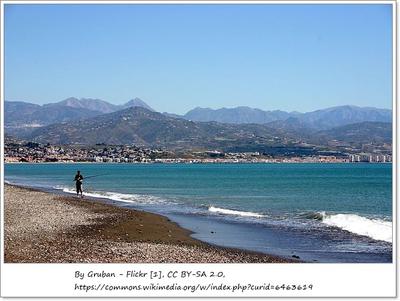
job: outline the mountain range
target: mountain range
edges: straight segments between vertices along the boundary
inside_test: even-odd
[[[391,122],[392,114],[392,110],[366,107],[348,106],[339,106],[305,113],[293,112],[287,112],[279,110],[269,111],[253,108],[243,106],[234,108],[227,108],[215,109],[197,107],[183,115],[179,115],[165,112],[164,114],[170,117],[182,118],[187,120],[204,122],[215,121],[221,123],[227,123],[240,124],[249,123],[264,124],[276,121],[283,121],[295,118],[303,125],[311,128],[326,129],[343,125],[367,121],[386,122]],[[135,98],[122,105],[115,105],[103,100],[98,99],[84,98],[79,99],[72,97],[59,102],[40,105],[25,102],[5,101],[5,122],[6,126],[18,125],[46,125],[57,122],[64,122],[92,117],[106,113],[114,112],[131,107],[142,107],[152,111],[156,111],[139,98]]]
[[[223,123],[236,123],[234,124],[251,123],[264,124],[276,121],[284,121],[290,119],[292,124],[294,120],[298,120],[298,123],[310,128],[321,129],[327,129],[348,124],[357,123],[366,121],[387,122],[391,122],[392,114],[391,110],[366,107],[360,107],[347,105],[345,106],[339,106],[305,113],[293,112],[287,112],[278,110],[272,111],[265,111],[247,107],[225,108],[215,110],[208,108],[196,108],[186,113],[183,118],[195,121],[215,121]]]
[[[70,122],[54,124],[35,129],[25,137],[34,142],[57,144],[78,144],[83,145],[106,144],[118,145],[125,144],[132,144],[149,147],[163,147],[173,149],[221,149],[225,151],[262,151],[274,149],[293,147],[304,142],[323,146],[328,145],[330,140],[339,140],[347,145],[354,146],[371,142],[371,137],[376,137],[375,141],[382,143],[391,143],[391,123],[367,122],[349,125],[328,130],[316,131],[310,130],[299,132],[293,132],[275,128],[266,124],[234,124],[211,122],[195,122],[169,116],[140,107],[132,107],[126,109],[86,119]]]
[[[113,112],[131,107],[139,106],[153,111],[155,111],[139,98],[135,98],[121,105],[115,105],[99,99],[82,98],[80,99],[71,97],[59,102],[40,105],[19,101],[4,101],[5,130],[9,134],[18,137],[25,137],[36,128],[56,123],[75,121],[97,116],[107,113]]]
[[[69,98],[57,103],[46,104],[42,106],[24,102],[5,102],[5,130],[7,134],[43,143],[60,144],[94,144],[98,143],[115,144],[133,144],[156,147],[181,148],[217,148],[227,150],[253,150],[292,146],[302,142],[318,145],[328,145],[331,140],[341,141],[345,145],[359,145],[370,142],[383,143],[391,143],[392,132],[391,121],[391,110],[350,106],[335,107],[306,113],[275,111],[265,111],[248,107],[224,108],[216,110],[197,108],[183,115],[157,112],[137,97],[122,105],[114,105],[100,99],[85,99]]]
[[[122,105],[115,105],[99,99],[83,98],[79,99],[72,97],[59,102],[40,105],[19,101],[5,101],[4,105],[5,119],[5,126],[19,126],[23,125],[27,126],[32,125],[37,126],[41,126],[59,122],[64,122],[92,117],[107,113],[113,112],[131,107],[139,106],[153,111],[155,111],[139,98],[135,98]]]
[[[154,147],[159,146],[177,148],[215,146],[236,144],[259,137],[263,139],[270,139],[276,141],[273,137],[279,135],[278,131],[261,125],[252,124],[244,125],[221,124],[214,122],[205,123],[189,121],[184,119],[171,117],[140,107],[132,107],[127,109],[73,122],[55,124],[36,129],[28,136],[32,141],[45,143],[58,144],[94,144],[98,143],[113,144],[131,144]]]

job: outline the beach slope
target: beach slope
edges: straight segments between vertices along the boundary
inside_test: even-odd
[[[214,247],[190,237],[190,232],[184,229],[162,216],[146,212],[117,207],[92,200],[61,196],[36,190],[9,185],[5,185],[4,198],[4,257],[6,263],[270,263],[287,262],[292,261],[283,258],[233,249]]]

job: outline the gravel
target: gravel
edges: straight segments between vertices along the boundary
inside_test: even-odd
[[[36,263],[251,263],[274,262],[293,262],[283,258],[233,249],[214,247],[188,237],[190,233],[163,217],[148,213],[120,208],[87,200],[70,197],[62,197],[48,193],[9,185],[5,185],[5,262]]]

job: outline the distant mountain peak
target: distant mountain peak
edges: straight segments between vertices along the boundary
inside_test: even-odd
[[[125,109],[131,107],[143,107],[151,111],[155,111],[142,100],[140,98],[136,97],[130,100],[126,103],[122,105],[115,105],[108,102],[100,99],[90,98],[84,98],[70,97],[57,103],[47,104],[51,106],[57,105],[86,109],[102,113],[109,113]]]
[[[132,99],[127,103],[132,103],[130,102],[134,103],[136,102],[143,103],[144,103],[144,101],[138,97],[136,97]]]
[[[52,106],[57,105],[59,105],[66,106],[74,108],[85,109],[102,113],[108,113],[112,112],[116,110],[116,106],[109,103],[105,101],[100,99],[84,98],[69,97],[69,98],[54,104],[47,104]]]
[[[133,114],[140,113],[157,113],[155,112],[150,110],[144,107],[138,106],[132,106],[125,109],[116,112],[127,113],[135,113]],[[158,114],[160,114],[159,112]]]
[[[69,97],[65,99],[57,103],[57,104],[61,104],[69,106],[73,106],[81,104],[80,103],[79,99],[75,97]]]
[[[74,101],[74,100],[78,101],[80,100],[76,97],[69,97],[64,100],[62,101],[70,101],[68,100]]]
[[[135,107],[142,107],[147,109],[151,111],[156,111],[148,105],[141,99],[137,97],[136,97],[130,100],[126,103],[122,105],[122,108]]]

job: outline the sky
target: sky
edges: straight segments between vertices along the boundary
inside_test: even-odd
[[[195,107],[208,107],[213,108],[247,106],[268,110],[280,110],[305,112],[338,105],[352,105],[391,108],[392,102],[392,6],[388,4],[222,4],[218,5],[202,4],[72,4],[5,4],[4,19],[5,100],[30,102],[40,104],[60,101],[69,97],[98,98],[118,105],[138,96],[157,111],[182,114]]]

